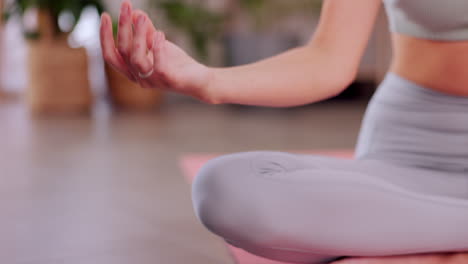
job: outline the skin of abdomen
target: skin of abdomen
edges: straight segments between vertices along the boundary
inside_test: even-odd
[[[392,33],[394,55],[390,70],[405,78],[428,88],[451,95],[464,96],[468,96],[468,41],[437,41],[421,39],[396,33]]]

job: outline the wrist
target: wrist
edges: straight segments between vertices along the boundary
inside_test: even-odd
[[[222,99],[222,96],[220,92],[219,86],[217,84],[216,79],[218,71],[218,69],[209,67],[206,67],[204,72],[204,79],[203,84],[200,90],[200,94],[199,99],[204,102],[210,104],[216,105],[225,103]]]

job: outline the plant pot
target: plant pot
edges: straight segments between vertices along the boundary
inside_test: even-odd
[[[143,88],[138,84],[131,81],[125,76],[106,64],[106,70],[109,89],[109,94],[111,102],[117,107],[133,110],[150,110],[160,105],[163,97],[162,91],[155,89]]]
[[[63,33],[57,33],[54,29],[54,21],[46,10],[40,10],[38,14],[38,25],[39,39],[28,41],[28,61],[29,83],[26,94],[26,98],[30,108],[33,113],[41,113],[86,112],[90,110],[92,103],[92,94],[88,77],[88,59],[86,50],[83,48],[71,48],[67,43],[68,35]]]
[[[85,48],[71,48],[64,38],[63,40],[30,42],[28,43],[29,53],[28,59],[29,83],[26,95],[27,101],[33,113],[50,112],[85,112],[90,110],[92,103],[92,95],[88,77],[88,60]]]

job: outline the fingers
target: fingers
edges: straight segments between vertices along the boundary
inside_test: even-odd
[[[145,16],[147,20],[147,24],[146,39],[146,43],[150,51],[152,48],[153,40],[152,36],[153,38],[154,31],[156,31],[156,29],[151,20],[147,15],[147,14],[142,11],[138,10],[134,12],[133,13],[133,24],[136,25],[138,21],[138,17],[141,15],[143,15]]]
[[[150,19],[148,25],[149,23],[148,29],[146,33],[146,40],[148,47],[149,50],[152,50],[153,44],[153,38],[154,32],[156,32],[157,31],[153,24],[151,20]]]
[[[119,28],[117,36],[118,41],[116,46],[112,31],[112,22],[110,17],[107,13],[102,16],[101,36],[104,56],[106,61],[129,78],[142,84],[149,81],[147,78],[139,78],[140,74],[144,75],[153,71],[154,67],[154,59],[160,57],[159,53],[162,45],[165,41],[165,37],[163,33],[157,31],[148,16],[143,12],[138,10],[134,11],[130,2],[127,0],[122,3],[119,19]],[[158,45],[158,51],[151,53],[154,47],[153,45]]]
[[[152,30],[149,18],[143,12],[139,11],[135,11],[133,16],[134,28],[134,32],[132,49],[131,62],[132,67],[139,73],[143,74],[151,72],[153,68],[152,60],[148,56],[148,52],[152,45],[148,45],[147,40],[147,35],[150,30]]]
[[[152,43],[153,49],[152,48],[153,54],[153,59],[154,69],[156,73],[161,74],[162,74],[161,69],[162,53],[165,47],[166,38],[164,33],[160,31],[155,31],[153,35],[153,45]],[[163,77],[165,76],[160,76]]]
[[[118,50],[124,60],[128,63],[130,62],[130,57],[133,41],[132,17],[132,4],[128,1],[124,1],[121,6],[121,9],[119,19],[118,42]]]
[[[104,59],[108,63],[114,68],[118,71],[127,76],[131,80],[135,81],[135,79],[129,70],[125,62],[117,50],[115,46],[115,42],[113,34],[112,21],[110,16],[106,13],[103,13],[101,20],[101,27],[100,31],[101,45]]]

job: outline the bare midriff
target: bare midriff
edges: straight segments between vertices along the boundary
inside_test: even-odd
[[[436,41],[421,39],[395,33],[392,35],[394,55],[390,70],[404,78],[428,88],[447,94],[461,96],[468,96],[468,41]]]

